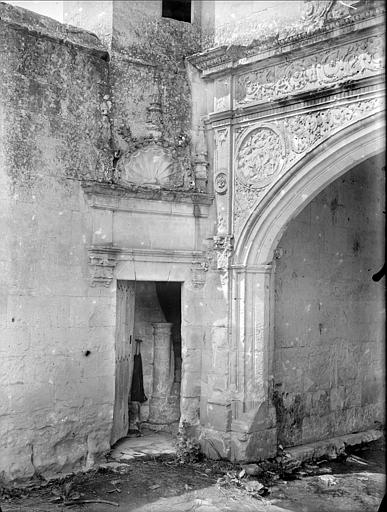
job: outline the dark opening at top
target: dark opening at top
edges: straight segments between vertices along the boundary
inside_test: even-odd
[[[180,21],[191,22],[191,0],[162,0],[162,17],[171,18]]]

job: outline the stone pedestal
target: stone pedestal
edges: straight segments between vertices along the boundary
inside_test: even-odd
[[[154,337],[154,352],[153,375],[153,390],[149,405],[149,424],[166,425],[178,421],[180,416],[179,405],[179,397],[178,386],[174,385],[174,358],[171,332],[173,323],[153,323]]]

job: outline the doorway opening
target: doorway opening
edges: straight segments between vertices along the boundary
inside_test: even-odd
[[[172,433],[177,433],[180,417],[180,398],[182,357],[181,342],[181,282],[129,281],[117,281],[116,354],[116,375],[115,398],[112,437],[111,444],[130,434],[142,435],[142,429]]]

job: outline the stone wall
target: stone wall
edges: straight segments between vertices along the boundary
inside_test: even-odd
[[[91,227],[79,183],[79,179],[105,180],[110,170],[109,126],[106,122],[107,77],[108,73],[107,55],[95,36],[59,24],[50,19],[0,3],[0,123],[1,129],[0,176],[1,182],[0,221],[2,237],[1,252],[0,315],[0,409],[0,478],[11,479],[71,471],[92,462],[95,453],[108,449],[113,409],[114,389],[114,350],[115,290],[89,288],[87,247],[91,238]]]
[[[285,446],[292,446],[370,428],[383,421],[384,401],[384,286],[370,279],[381,267],[384,261],[384,171],[381,167],[381,159],[373,158],[356,167],[324,189],[289,225],[278,246],[283,255],[277,260],[275,273],[274,384],[274,401],[277,413],[278,441]]]

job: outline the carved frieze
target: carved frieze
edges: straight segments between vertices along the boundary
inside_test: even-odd
[[[94,287],[99,285],[102,286],[109,287],[114,278],[114,272],[117,262],[117,257],[120,251],[120,249],[109,246],[94,246],[89,249],[89,260],[90,282],[90,286]]]
[[[270,101],[297,93],[309,91],[331,85],[339,84],[346,81],[359,79],[380,74],[383,68],[384,58],[383,40],[381,36],[374,36],[326,51],[320,52],[301,59],[241,75],[236,81],[235,90],[235,99],[237,107],[252,103],[256,103]]]
[[[287,171],[292,165],[333,133],[370,114],[382,110],[384,103],[383,97],[377,97],[349,103],[278,119],[275,123],[277,134],[283,133],[284,140],[286,140],[286,148],[284,152],[279,141],[279,136],[265,134],[262,127],[258,127],[249,132],[242,141],[237,151],[235,164],[233,217],[234,221],[234,231],[238,234],[247,218],[265,193],[266,189],[281,175]],[[257,131],[262,137],[256,136]]]

